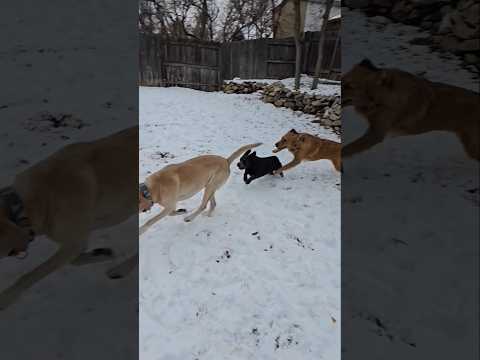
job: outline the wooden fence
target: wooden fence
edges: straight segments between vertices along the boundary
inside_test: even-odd
[[[167,41],[160,37],[156,36],[141,36],[139,50],[139,84],[142,86],[180,86],[203,90],[217,90],[222,81],[220,74],[220,45],[216,43],[192,41]]]
[[[245,79],[280,79],[294,76],[295,62],[295,45],[293,39],[268,39],[250,40],[226,43],[222,44],[210,42],[186,41],[176,41],[166,40],[157,36],[141,36],[139,51],[139,85],[144,86],[180,86],[203,90],[218,90],[224,80],[228,80],[238,77]],[[331,70],[338,75],[341,70],[341,60],[339,30],[328,30],[326,36],[324,47],[324,60],[322,66],[322,76]],[[313,75],[315,65],[318,53],[318,45],[319,33],[306,33],[302,51],[302,73]]]

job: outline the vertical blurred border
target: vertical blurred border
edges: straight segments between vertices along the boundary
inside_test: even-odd
[[[36,2],[21,0],[2,4],[0,26],[1,30],[0,69],[2,84],[0,91],[0,189],[12,185],[16,175],[50,157],[54,153],[69,145],[97,140],[131,127],[138,127],[138,91],[137,86],[138,52],[138,1],[121,2],[109,0],[95,1],[75,1],[71,0]],[[65,266],[28,289],[19,301],[0,312],[0,358],[5,359],[138,359],[138,269],[134,270],[126,279],[112,281],[104,273],[113,264],[104,262],[83,267]],[[91,234],[92,246],[114,248],[116,262],[138,250],[138,219],[136,214],[128,220],[109,228],[103,228]],[[51,256],[57,247],[43,236],[30,243],[28,257],[22,261],[12,258],[0,259],[0,291],[4,291],[21,276],[27,273]],[[124,161],[124,173],[130,171],[134,174],[131,191],[137,193],[138,162]],[[130,146],[138,148],[138,141]]]
[[[479,162],[469,157],[458,137],[451,131],[433,131],[409,136],[389,137],[383,140],[372,131],[360,145],[367,149],[343,160],[344,172],[342,178],[342,359],[479,359]],[[414,123],[426,120],[422,112],[436,115],[428,120],[432,124],[450,123],[477,144],[480,139],[478,120],[471,117],[478,109],[479,73],[479,1],[345,0],[342,4],[342,129],[344,152],[350,155],[355,147],[348,146],[368,132],[368,121],[348,103],[346,94],[356,92],[357,104],[365,104],[364,112],[373,114],[385,110],[378,123],[384,125],[393,120],[403,124],[411,118]],[[387,88],[382,78],[366,75],[372,70],[381,76],[383,69],[393,69],[411,74],[391,77]],[[351,71],[356,66],[362,67],[353,76]],[[451,95],[438,100],[442,91]],[[393,73],[388,70],[384,79]]]

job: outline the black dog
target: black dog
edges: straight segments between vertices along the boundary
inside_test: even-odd
[[[260,158],[256,156],[256,152],[250,153],[252,151],[248,150],[240,159],[237,165],[240,170],[245,170],[244,176],[244,180],[246,184],[248,184],[255,179],[262,177],[268,174],[274,175],[273,174],[274,171],[282,167],[280,160],[275,156],[268,157],[264,158]],[[279,173],[283,177],[283,173]],[[251,176],[248,178],[249,174]]]

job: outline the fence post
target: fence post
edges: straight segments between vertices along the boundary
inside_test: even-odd
[[[223,85],[224,79],[225,73],[224,75],[223,58],[224,54],[223,53],[223,46],[224,45],[220,44],[218,46],[218,55],[219,53],[218,62],[219,75],[220,87],[219,91]]]
[[[336,57],[336,55],[340,40],[340,33],[339,31],[335,33],[337,35],[335,40],[334,51],[333,49],[331,60],[328,69],[328,77],[330,77],[332,70]]]

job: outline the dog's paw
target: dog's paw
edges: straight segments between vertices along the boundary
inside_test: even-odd
[[[192,221],[193,219],[189,217],[185,217],[184,220],[184,222],[188,223]]]

